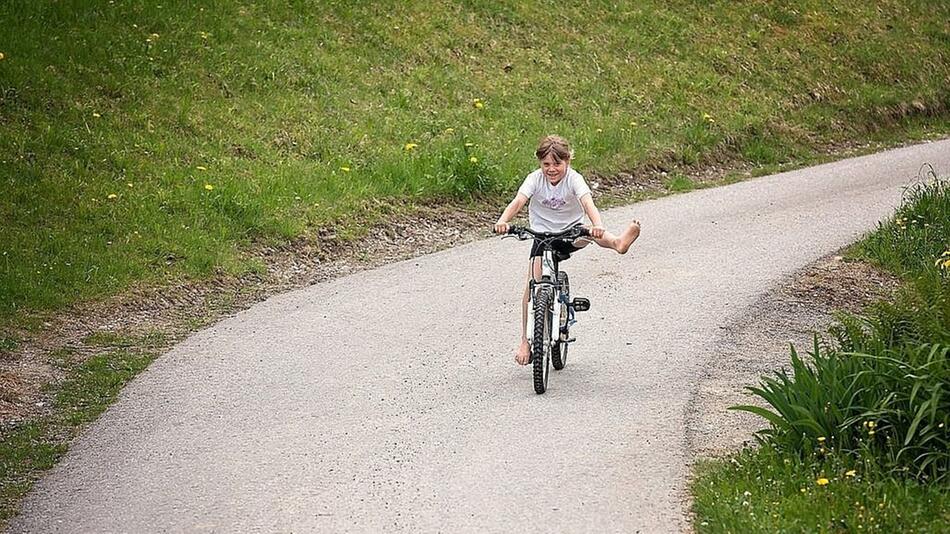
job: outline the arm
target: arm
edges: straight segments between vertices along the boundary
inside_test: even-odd
[[[592,195],[589,192],[580,198],[580,202],[585,213],[589,219],[592,225],[590,229],[591,236],[595,238],[602,238],[604,234],[604,228],[600,214],[592,199]]]
[[[508,229],[508,222],[515,217],[529,200],[527,196],[519,192],[506,208],[494,226],[494,232],[501,234],[507,233]]]

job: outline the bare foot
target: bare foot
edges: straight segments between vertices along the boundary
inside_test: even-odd
[[[529,344],[527,340],[523,340],[520,346],[516,355],[515,361],[520,365],[525,365],[528,363],[530,355],[530,348]]]
[[[640,236],[640,226],[639,221],[633,221],[618,238],[618,244],[617,251],[621,254],[625,254],[633,243]]]

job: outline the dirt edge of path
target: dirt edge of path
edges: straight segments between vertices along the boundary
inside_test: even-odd
[[[767,426],[761,418],[750,413],[728,410],[730,406],[745,404],[765,405],[758,398],[745,391],[745,387],[757,384],[760,377],[790,365],[790,344],[803,355],[813,347],[815,334],[824,334],[839,311],[858,313],[871,303],[891,297],[900,285],[898,278],[864,261],[846,258],[840,251],[822,258],[782,281],[730,322],[722,326],[719,338],[715,341],[716,355],[705,363],[687,408],[687,444],[692,459],[722,457],[754,442],[753,432]]]

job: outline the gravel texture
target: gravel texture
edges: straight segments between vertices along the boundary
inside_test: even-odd
[[[643,235],[627,257],[589,248],[565,264],[577,295],[591,298],[593,309],[580,317],[567,369],[552,376],[547,395],[534,395],[529,371],[512,363],[527,244],[491,239],[362,272],[269,299],[187,339],[128,385],[118,401],[76,441],[67,456],[24,500],[22,513],[9,524],[13,532],[287,531],[552,531],[664,532],[688,529],[686,486],[691,451],[687,429],[695,393],[711,360],[721,354],[722,327],[748,315],[762,295],[803,267],[857,239],[898,204],[902,188],[927,160],[943,175],[950,166],[950,141],[942,141],[609,210],[604,215],[609,228],[618,228],[635,217],[643,222]]]

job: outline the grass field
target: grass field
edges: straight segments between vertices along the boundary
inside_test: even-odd
[[[254,269],[241,251],[260,243],[314,236],[317,228],[332,225],[352,234],[375,217],[371,199],[452,202],[510,192],[533,165],[532,150],[540,135],[559,131],[577,145],[576,167],[587,174],[606,174],[658,165],[670,170],[706,161],[737,160],[766,164],[793,161],[828,143],[863,139],[876,130],[899,126],[901,116],[915,116],[914,127],[947,132],[950,4],[938,1],[843,2],[743,3],[642,2],[615,7],[613,2],[590,1],[569,6],[561,2],[149,2],[133,0],[34,2],[12,0],[0,14],[0,253],[0,325],[25,324],[27,315],[117,293],[133,284]]]

